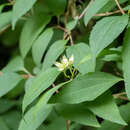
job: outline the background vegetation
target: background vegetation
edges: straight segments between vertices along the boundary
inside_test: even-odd
[[[130,128],[130,74],[130,25],[129,21],[130,9],[130,0],[0,0],[0,130],[83,130],[129,130]]]

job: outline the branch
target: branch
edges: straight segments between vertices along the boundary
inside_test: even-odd
[[[6,26],[1,30],[0,31],[0,35],[4,33],[10,26],[11,28],[11,25],[9,24]]]
[[[53,82],[52,87],[54,88],[56,86]],[[57,91],[56,89],[56,93],[59,93],[58,89]]]
[[[126,97],[122,95],[126,95],[126,92],[120,92],[122,93],[113,94],[114,98],[119,98],[123,100],[129,101],[130,100]]]
[[[36,77],[34,75],[28,74],[21,74],[20,76],[24,79],[29,79],[27,78]],[[3,74],[2,70],[1,72],[0,70],[0,76],[4,75]]]
[[[91,4],[94,0],[91,0],[87,6],[80,15],[79,18],[80,20],[82,18],[88,9]]]
[[[118,11],[109,12],[96,14],[93,16],[107,16],[112,15],[118,13],[120,13],[120,10],[116,10]]]
[[[69,35],[70,41],[71,46],[75,45],[74,44],[71,34]]]
[[[69,130],[70,122],[70,120],[66,120],[66,130]]]
[[[120,11],[124,16],[125,13],[121,6],[120,5],[118,1],[119,0],[115,0],[116,4],[120,10]]]

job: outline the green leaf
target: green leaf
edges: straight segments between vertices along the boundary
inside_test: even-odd
[[[123,71],[125,83],[125,87],[128,98],[130,99],[130,62],[129,58],[130,54],[130,49],[129,51],[130,47],[130,27],[129,27],[126,32],[125,35],[124,41],[123,44],[123,50],[122,54],[123,64]]]
[[[37,39],[34,43],[32,47],[32,54],[34,61],[36,65],[40,65],[41,61],[41,60],[46,49],[53,35],[53,31],[50,27],[50,29],[46,29]]]
[[[0,23],[0,31],[1,31],[7,26],[11,23],[12,13],[10,10],[9,12],[5,12],[0,14],[0,20],[1,18]]]
[[[105,121],[102,122],[101,126],[102,127],[97,130],[109,130],[107,129],[114,130],[118,130],[122,128],[124,128],[124,126],[110,122],[105,120]],[[130,119],[130,103],[126,103],[128,104],[123,105],[120,107],[119,108],[121,115],[125,121],[129,123]]]
[[[69,47],[66,51],[68,57],[70,57],[73,53],[74,57],[74,67],[78,69],[80,73],[85,74],[89,72],[92,72],[94,70],[94,66],[92,62],[92,56],[91,51],[88,45],[84,43],[79,43],[79,44],[72,46]]]
[[[1,4],[0,7],[0,12],[1,14],[3,10],[6,6],[10,6],[12,4],[8,3],[3,3],[5,4]]]
[[[9,112],[7,112],[3,115],[2,116],[3,119],[6,123],[10,129],[11,130],[18,130],[18,126],[20,122],[21,118],[21,113],[20,112],[15,110],[16,111],[13,110]]]
[[[22,33],[21,31],[20,44],[20,51],[23,58],[25,58],[25,57],[31,48],[33,43],[37,38],[38,36],[42,31],[48,23],[50,20],[50,16],[48,15],[43,14],[39,14],[39,16],[33,16],[32,18],[28,19],[23,28]],[[40,20],[39,18],[40,16]]]
[[[34,101],[41,93],[45,90],[54,82],[56,78],[60,73],[57,69],[58,68],[50,68],[43,72],[43,71],[37,75],[37,77],[33,79],[33,80],[30,85],[30,86],[26,92],[23,100],[23,104],[22,109],[24,113],[26,107]]]
[[[0,114],[3,113],[7,111],[15,105],[17,103],[15,101],[4,99],[0,99],[0,108],[1,106],[0,110]]]
[[[95,100],[91,102],[87,102],[86,105],[86,107],[90,109],[93,113],[104,119],[120,124],[125,125],[127,125],[123,119],[122,118],[120,114],[117,106],[113,98],[110,93],[106,92],[108,93],[106,93],[103,95],[99,97]]]
[[[91,33],[90,38],[90,46],[94,57],[95,59],[97,55],[106,47],[110,44],[111,44],[113,40],[119,36],[119,35],[124,29],[128,23],[128,16],[126,15],[122,16],[116,16],[108,17],[104,18],[98,22],[97,23],[94,27]]]
[[[109,12],[117,6],[115,1],[111,0],[109,0],[109,2],[97,13],[102,13]],[[119,3],[122,4],[128,1],[129,0],[118,0]],[[123,9],[124,11],[124,8]]]
[[[102,72],[96,72],[94,73],[87,74],[80,76],[79,76],[72,81],[72,82],[67,84],[66,87],[62,88],[62,90],[51,99],[51,102],[61,102],[71,104],[78,103],[86,101],[91,101],[95,99],[99,96],[106,91],[116,83],[123,79],[113,76],[113,75]]]
[[[18,75],[18,74],[11,72],[7,73],[3,73],[0,77],[0,97],[4,95],[14,88],[22,79],[21,76]]]
[[[0,129],[3,130],[9,130],[8,126],[7,125],[3,119],[4,118],[0,118]]]
[[[37,0],[18,0],[14,3],[13,8],[13,13],[12,24],[13,30],[15,27],[15,25],[19,18],[29,11],[32,7],[36,1]]]
[[[100,126],[97,120],[95,115],[87,109],[84,109],[82,105],[80,104],[77,105],[73,104],[74,105],[66,104],[57,104],[56,107],[57,112],[61,114],[66,120],[69,120],[74,121],[81,124],[95,127],[100,127]]]
[[[24,62],[22,58],[23,57],[17,56],[15,58],[11,59],[9,63],[2,69],[2,72],[15,72],[20,71],[24,69]]]
[[[70,82],[71,80],[68,81],[63,83],[61,83],[53,88],[49,90],[44,94],[42,96],[37,104],[37,105],[42,104],[47,104],[49,100],[52,96],[58,89],[62,87],[66,84]]]
[[[19,128],[18,130],[36,130],[47,117],[52,110],[52,106],[54,105],[42,105],[41,103],[41,107],[37,110],[35,107],[35,106],[28,111],[23,118],[20,123]]]
[[[58,16],[64,13],[66,7],[67,1],[68,0],[59,0],[55,1],[49,0],[44,0],[44,3],[47,8],[48,8],[51,13]]]
[[[71,31],[72,30],[74,29],[77,24],[78,20],[76,17],[75,19],[74,19],[66,24],[66,28]]]
[[[101,8],[109,2],[109,0],[96,0],[92,2],[89,6],[85,14],[84,18],[84,22],[86,26],[87,26],[87,25],[89,21]]]
[[[65,119],[61,117],[58,117],[52,121],[49,125],[44,125],[44,128],[40,130],[65,130],[66,128],[66,123]]]
[[[51,67],[59,56],[62,54],[65,49],[65,46],[67,42],[66,40],[59,40],[55,42],[49,49],[46,55],[43,63],[42,70],[45,70]]]

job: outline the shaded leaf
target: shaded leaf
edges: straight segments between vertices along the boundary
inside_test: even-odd
[[[92,56],[91,51],[88,45],[84,43],[79,43],[79,44],[69,47],[66,51],[68,57],[70,57],[73,53],[74,57],[74,67],[78,69],[80,73],[85,74],[89,72],[92,72],[94,70],[94,66],[92,62]]]
[[[20,76],[17,74],[12,72],[12,74],[10,71],[9,73],[5,73],[0,76],[0,97],[4,95],[14,88],[22,79],[21,76]]]
[[[13,9],[13,13],[12,24],[13,30],[15,27],[15,25],[19,18],[29,11],[32,7],[36,1],[37,0],[16,0],[18,1],[14,2]]]
[[[46,49],[53,35],[53,31],[50,27],[50,29],[46,29],[37,39],[34,43],[32,47],[32,54],[34,61],[36,65],[40,65],[41,61],[41,60]]]
[[[44,0],[45,5],[49,10],[51,13],[58,16],[64,13],[67,1],[65,0],[57,0],[55,4],[55,1],[49,0]],[[54,7],[54,5],[55,5],[55,6]]]
[[[117,106],[113,98],[110,93],[106,92],[108,93],[106,93],[103,95],[99,97],[95,100],[91,102],[86,103],[86,107],[90,109],[93,113],[104,119],[120,124],[125,125],[127,125],[123,119],[122,118],[120,114]]]
[[[1,18],[0,23],[0,31],[2,31],[5,27],[11,23],[12,13],[10,10],[9,12],[5,12],[0,14],[0,20]]]
[[[98,22],[97,22],[92,31],[90,37],[90,46],[94,57],[95,59],[97,55],[106,47],[110,44],[111,44],[113,40],[119,36],[119,35],[124,29],[128,23],[128,16],[126,15],[122,16],[115,16],[107,17],[102,19]],[[101,30],[102,28],[102,32]]]
[[[85,25],[87,25],[89,21],[101,8],[109,2],[109,0],[96,0],[94,1],[89,5],[84,17],[84,21]]]
[[[110,74],[102,72],[94,72],[96,73],[92,73],[79,76],[76,78],[71,82],[66,85],[66,87],[62,88],[62,90],[51,99],[51,102],[60,102],[67,103],[71,104],[78,103],[86,101],[91,101],[98,97],[99,96],[106,91],[116,83],[123,79],[121,79]]]
[[[125,83],[125,87],[128,98],[130,99],[130,60],[129,59],[130,53],[129,49],[130,51],[130,27],[129,27],[126,32],[125,35],[124,41],[123,44],[123,50],[122,54],[123,64],[123,70]]]
[[[35,78],[31,81],[30,86],[27,90],[24,97],[23,102],[23,104],[22,109],[24,113],[25,108],[35,100],[38,96],[52,84],[60,73],[57,69],[58,68],[51,68],[49,69],[48,69],[45,71],[38,74],[36,78]]]
[[[24,70],[24,62],[22,58],[23,57],[18,56],[12,59],[11,60],[2,70],[2,72],[15,72],[19,71]]]
[[[23,58],[25,58],[25,57],[31,48],[33,43],[36,39],[40,33],[41,33],[44,28],[48,23],[50,20],[50,16],[48,15],[43,14],[39,14],[39,16],[35,15],[31,18],[27,20],[22,30],[20,38],[20,51]],[[39,18],[40,16],[40,20]]]
[[[97,120],[95,115],[87,109],[83,109],[85,108],[81,105],[80,104],[76,105],[72,104],[74,105],[66,104],[57,104],[56,107],[56,109],[58,112],[59,113],[67,120],[75,121],[75,122],[85,125],[96,127],[100,127],[100,126]]]
[[[25,114],[24,119],[22,119],[20,123],[19,128],[18,130],[36,130],[47,117],[52,110],[52,105],[42,105],[42,103],[39,109],[34,108],[36,107],[35,106],[33,107]]]
[[[54,43],[52,45],[49,49],[46,55],[43,63],[42,70],[45,70],[49,68],[54,64],[56,60],[61,54],[61,52],[62,54],[65,49],[65,46],[67,42],[66,40],[59,40]]]
[[[9,129],[6,123],[5,122],[1,117],[0,119],[0,129],[3,130],[9,130]]]

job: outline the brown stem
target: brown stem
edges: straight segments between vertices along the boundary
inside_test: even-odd
[[[67,33],[68,33],[68,30],[65,28],[59,25],[57,25],[57,29],[58,28],[62,30]]]
[[[126,95],[126,92],[120,92],[122,93],[113,94],[114,97],[117,97],[122,95]]]
[[[120,10],[121,13],[124,14],[125,14],[124,10],[123,10],[118,1],[119,0],[115,0],[116,4]]]
[[[59,25],[56,27],[64,31],[65,33],[63,37],[64,40],[67,36],[69,36],[71,46],[74,45],[73,39],[70,31],[63,27]]]
[[[70,124],[70,120],[66,120],[66,130],[69,130]]]
[[[71,34],[69,35],[70,41],[71,46],[75,45],[74,44]]]
[[[56,86],[53,82],[52,87],[54,88]],[[59,93],[58,89],[57,91],[56,89],[56,93]]]
[[[128,101],[130,100],[126,97],[122,96],[118,96],[120,99]]]
[[[30,74],[21,74],[20,76],[24,79],[29,79],[27,78],[36,77]],[[1,72],[0,70],[0,76],[4,75],[3,74],[2,70]]]
[[[80,20],[82,18],[88,9],[90,5],[91,5],[94,0],[91,0],[87,6],[80,15],[79,18]]]
[[[7,0],[13,5],[14,4],[13,0]]]
[[[7,25],[0,31],[0,35],[4,33],[11,25],[9,24]]]
[[[118,11],[109,12],[96,14],[93,16],[107,16],[112,15],[118,13],[120,13],[120,10],[116,10]]]
[[[126,92],[122,92],[122,93],[113,94],[113,95],[115,98],[119,98],[123,100],[129,101],[129,99],[128,98],[123,96],[124,95],[126,95]]]

